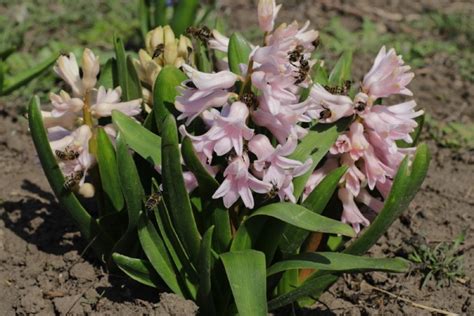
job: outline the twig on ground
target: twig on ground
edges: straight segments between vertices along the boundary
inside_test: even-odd
[[[435,308],[417,303],[414,302],[408,299],[392,293],[383,289],[373,286],[368,283],[362,280],[361,284],[361,288],[364,287],[367,289],[378,291],[398,300],[408,303],[414,307],[441,314],[451,316],[459,316],[459,314]]]

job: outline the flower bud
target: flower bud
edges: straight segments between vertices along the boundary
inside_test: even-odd
[[[94,88],[96,84],[97,80],[97,76],[99,72],[100,68],[99,57],[96,57],[90,49],[86,48],[83,53],[82,62],[83,77],[82,78],[83,86],[85,90],[89,90]]]
[[[95,193],[95,189],[93,185],[90,183],[84,183],[83,185],[79,187],[78,193],[85,198],[90,198],[94,197]]]

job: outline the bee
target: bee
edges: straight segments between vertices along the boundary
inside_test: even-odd
[[[268,193],[267,192],[265,196],[267,200],[275,198],[277,195],[279,190],[278,189],[275,184],[273,184],[271,189]]]
[[[317,49],[320,44],[320,39],[319,37],[313,41],[312,44],[314,47],[314,49]]]
[[[58,159],[65,161],[69,161],[77,159],[79,156],[79,152],[72,150],[68,147],[66,147],[63,151],[59,150],[55,150],[55,153]]]
[[[355,110],[359,112],[363,112],[365,109],[367,105],[367,104],[361,101],[360,101],[356,102],[356,103],[354,107]]]
[[[289,59],[290,62],[293,63],[300,61],[302,61],[301,60],[303,56],[302,54],[304,50],[304,46],[302,45],[297,45],[294,50],[288,53]]]
[[[324,86],[325,89],[332,94],[341,95],[347,95],[351,87],[352,83],[351,81],[347,80],[346,80],[342,86],[327,86],[329,85]]]
[[[203,42],[207,42],[213,37],[212,32],[207,26],[197,27],[196,27],[191,26],[186,29],[186,34],[190,35],[194,37],[195,37]]]
[[[252,108],[256,108],[258,104],[258,102],[257,98],[254,93],[250,92],[248,93],[244,93],[240,99],[243,103]]]
[[[162,44],[158,44],[154,50],[152,57],[153,59],[158,57],[164,52],[165,46],[163,43]]]
[[[84,174],[84,171],[80,170],[72,173],[68,176],[66,177],[64,185],[63,184],[64,189],[68,190],[69,191],[75,187],[79,182],[82,178]]]
[[[298,68],[298,72],[296,78],[295,76],[296,81],[295,82],[296,85],[300,84],[305,81],[311,68],[308,61],[302,58],[300,60],[300,67]]]
[[[145,203],[145,209],[148,211],[150,211],[154,209],[159,203],[161,199],[161,195],[160,194],[155,192],[156,193],[152,193],[148,198]]]
[[[329,118],[333,115],[332,114],[331,110],[324,105],[321,107],[323,107],[323,111],[320,112],[319,117],[320,120],[324,120]]]

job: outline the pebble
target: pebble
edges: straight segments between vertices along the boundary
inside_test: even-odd
[[[79,280],[87,280],[91,281],[95,279],[95,273],[94,269],[90,264],[83,262],[75,264],[71,269],[70,272],[71,277],[72,277]]]

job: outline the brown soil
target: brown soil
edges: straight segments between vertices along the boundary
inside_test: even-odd
[[[86,246],[73,224],[56,202],[34,154],[34,149],[27,131],[26,121],[11,106],[0,101],[0,201],[0,315],[29,314],[86,314],[127,315],[138,314],[187,315],[196,313],[196,305],[170,294],[162,294],[160,298],[157,292],[141,286],[118,275],[107,274],[88,252],[82,253]],[[373,289],[370,285],[423,305],[465,315],[474,315],[471,299],[474,293],[472,285],[474,259],[473,242],[474,177],[473,152],[464,149],[456,150],[440,147],[425,135],[433,156],[430,171],[422,189],[402,219],[397,222],[369,253],[376,255],[407,255],[412,244],[422,241],[428,243],[452,240],[466,228],[468,238],[463,246],[466,276],[447,287],[438,287],[432,283],[420,291],[421,274],[399,275],[374,273],[343,277],[329,290],[312,309],[301,311],[301,314],[310,315],[408,314],[429,315],[429,310],[418,308]],[[411,87],[419,104],[436,119],[447,121],[470,122],[474,121],[474,107],[471,100],[474,93],[474,83],[463,80],[446,61],[446,56],[435,54],[426,69],[419,70]],[[404,0],[370,1],[357,1],[358,6],[349,6],[357,11],[340,8],[338,1],[318,1],[287,1],[281,20],[309,19],[318,27],[323,26],[331,16],[341,15],[347,27],[358,27],[361,22],[357,9],[372,15],[392,32],[403,31],[403,22],[396,22],[378,15],[376,8],[382,8],[388,13],[419,14],[436,3],[437,8],[449,6],[451,1],[412,1]],[[253,1],[226,1],[233,4],[223,6],[223,11],[232,16],[232,28],[256,24]],[[361,71],[369,66],[371,58],[359,55],[354,68]],[[346,0],[343,5],[353,3]]]

